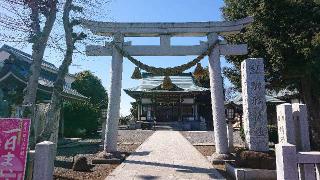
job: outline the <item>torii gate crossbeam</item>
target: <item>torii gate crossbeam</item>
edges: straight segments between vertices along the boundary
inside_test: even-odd
[[[171,35],[177,37],[183,37],[190,36],[188,37],[206,36],[210,33],[218,33],[222,35],[227,34],[232,34],[240,32],[244,27],[253,22],[253,17],[248,17],[235,21],[213,22],[193,22],[173,23],[169,22],[153,23],[122,23],[106,22],[102,22],[87,20],[82,20],[82,24],[89,28],[93,33],[97,35],[108,36],[112,36],[115,34],[119,33],[126,37],[158,37],[161,35]]]

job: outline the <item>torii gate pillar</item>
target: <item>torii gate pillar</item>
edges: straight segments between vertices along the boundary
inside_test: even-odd
[[[118,52],[116,48],[113,47],[112,52],[111,75],[111,83],[109,92],[108,105],[108,111],[106,123],[104,143],[104,151],[107,153],[117,152],[117,145],[118,127],[118,123],[120,115],[120,110],[121,92],[122,82],[123,60],[123,56]],[[114,37],[114,41],[119,47],[123,47],[124,37],[122,34],[115,34]]]
[[[227,131],[226,120],[225,116],[224,103],[223,86],[221,70],[219,45],[214,48],[209,56],[209,62],[210,84],[211,99],[214,131],[216,153],[212,155],[214,160],[224,159],[228,156],[229,152],[228,144]],[[207,38],[209,44],[213,44],[218,39],[218,35],[215,33],[210,33]]]

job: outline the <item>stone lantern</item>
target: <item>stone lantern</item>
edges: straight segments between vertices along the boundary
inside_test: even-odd
[[[105,134],[106,124],[107,115],[108,111],[107,106],[105,102],[101,103],[103,105],[100,105],[99,110],[100,108],[101,115],[100,120],[101,118],[102,126],[101,136],[102,142],[103,142],[105,138]]]
[[[228,142],[229,151],[232,152],[234,151],[233,140],[233,124],[235,121],[235,114],[237,109],[237,105],[231,101],[226,104],[225,105],[225,111],[227,126]]]

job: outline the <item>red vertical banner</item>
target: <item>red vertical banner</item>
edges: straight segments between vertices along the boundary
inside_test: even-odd
[[[0,180],[4,179],[7,180],[20,180],[24,179],[24,175],[26,167],[26,162],[28,145],[30,125],[30,119],[6,118],[0,118]]]

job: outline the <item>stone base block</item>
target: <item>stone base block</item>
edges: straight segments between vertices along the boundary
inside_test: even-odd
[[[277,178],[276,170],[257,169],[243,168],[238,168],[233,165],[229,163],[226,163],[225,165],[227,174],[236,180],[258,180],[256,179],[263,180],[276,180]]]
[[[223,164],[227,161],[229,161],[233,159],[233,156],[230,154],[222,154],[214,153],[209,159],[209,161],[213,164]]]
[[[183,123],[183,130],[185,131],[189,131],[193,128],[192,127],[191,123]]]
[[[123,162],[125,158],[125,155],[120,152],[115,152],[109,153],[101,152],[96,158],[92,159],[92,164],[119,164]]]

